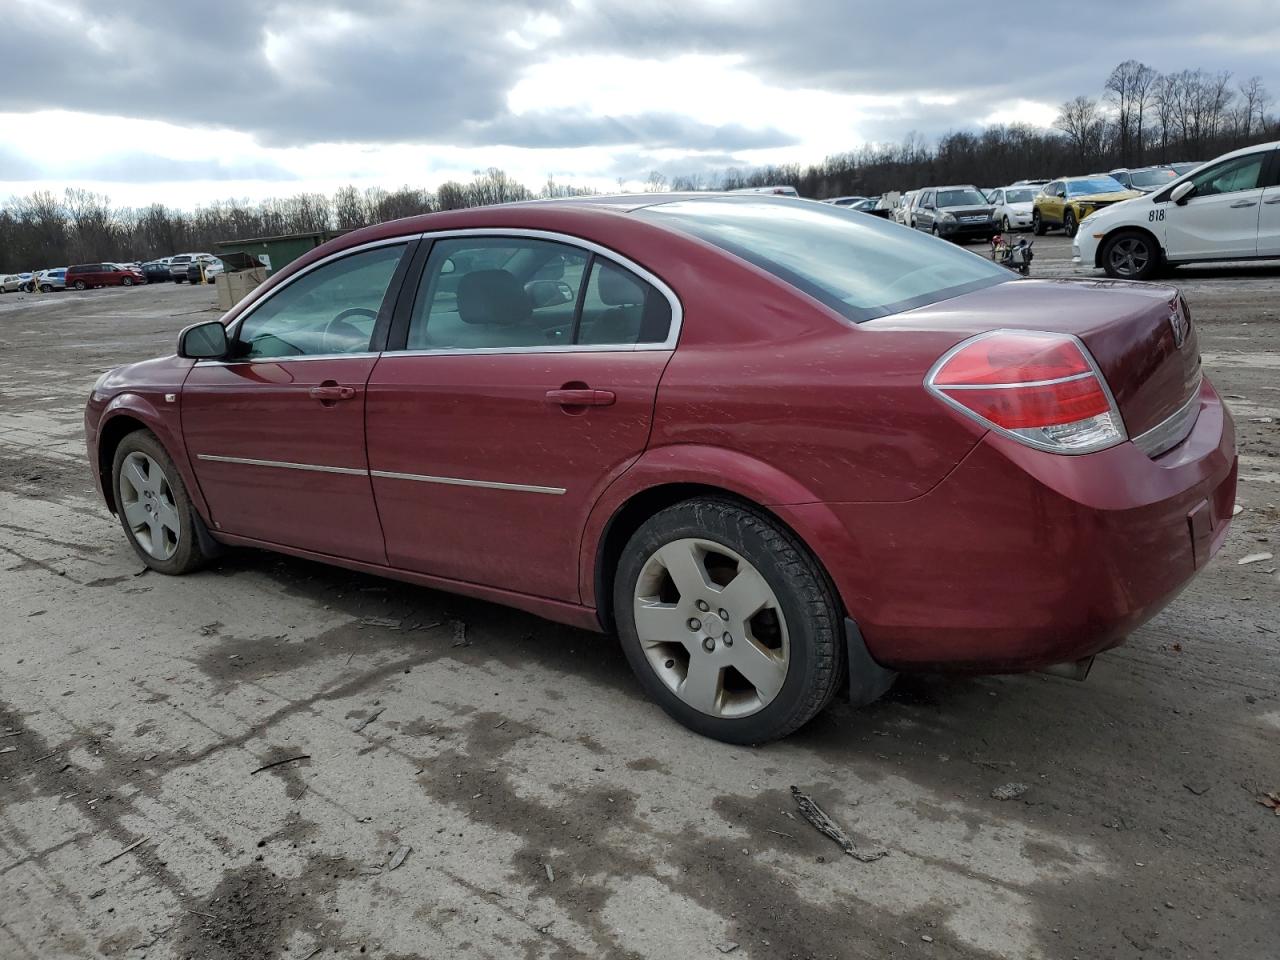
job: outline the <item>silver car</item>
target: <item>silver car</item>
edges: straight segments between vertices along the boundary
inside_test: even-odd
[[[1015,230],[1031,230],[1034,198],[1039,188],[1034,186],[1022,186],[1014,185],[994,189],[987,194],[988,201],[994,209],[994,215],[1002,233],[1008,233]]]
[[[22,277],[15,275],[0,275],[0,293],[16,292],[22,289],[25,282]]]

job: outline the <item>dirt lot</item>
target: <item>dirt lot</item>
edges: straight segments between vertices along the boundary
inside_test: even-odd
[[[789,741],[759,749],[732,748],[689,735],[642,698],[614,642],[500,608],[271,555],[243,551],[188,579],[146,575],[92,489],[83,459],[81,409],[90,384],[104,368],[171,350],[177,329],[212,312],[212,289],[180,286],[0,298],[0,958],[526,957],[823,957],[1272,958],[1280,957],[1280,820],[1258,798],[1280,787],[1280,588],[1275,561],[1238,565],[1244,555],[1280,548],[1280,268],[1179,271],[1200,330],[1208,369],[1238,417],[1243,510],[1222,553],[1164,614],[1098,663],[1085,684],[1041,676],[903,679],[883,702],[858,712],[838,705]],[[858,863],[793,815],[792,783],[811,794],[862,844],[890,850],[878,863]],[[1066,240],[1043,238],[1036,275],[1071,275]],[[1019,799],[994,800],[992,789],[1013,781],[1030,787]]]

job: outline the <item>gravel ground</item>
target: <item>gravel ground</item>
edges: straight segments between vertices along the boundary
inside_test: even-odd
[[[239,551],[191,578],[146,575],[93,490],[83,456],[80,415],[89,384],[103,368],[169,351],[178,328],[215,312],[211,289],[178,286],[0,298],[0,957],[306,958],[311,957],[930,957],[1275,959],[1280,939],[1276,876],[1280,821],[1258,798],[1280,788],[1280,585],[1274,560],[1240,566],[1241,557],[1280,548],[1280,268],[1252,266],[1177,272],[1200,329],[1207,368],[1238,417],[1242,510],[1222,553],[1166,612],[1096,664],[1086,684],[1046,677],[905,677],[882,702],[857,712],[838,704],[789,741],[758,749],[733,748],[687,734],[642,697],[613,641],[488,605],[273,555]],[[890,850],[882,861],[859,863],[797,817],[791,784],[811,795],[860,845]],[[1065,239],[1038,239],[1035,275],[1072,275]],[[1002,801],[992,792],[1013,782],[1029,789]]]

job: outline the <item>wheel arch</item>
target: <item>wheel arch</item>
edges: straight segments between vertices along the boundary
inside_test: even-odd
[[[158,411],[146,397],[135,393],[126,393],[115,397],[107,407],[98,423],[96,439],[96,460],[93,464],[105,502],[113,514],[117,512],[111,474],[115,452],[123,438],[141,428],[153,433],[175,464],[194,507],[204,522],[208,522],[208,509],[191,466],[176,417],[176,411]]]
[[[627,542],[642,524],[662,509],[696,497],[712,497],[732,501],[777,523],[813,558],[832,586],[832,592],[846,614],[850,613],[826,559],[841,552],[832,548],[833,537],[843,539],[845,531],[813,495],[791,477],[742,455],[712,448],[695,453],[688,447],[660,451],[646,463],[646,458],[621,477],[597,502],[584,533],[580,587],[584,602],[595,607],[601,627],[607,632],[613,628],[612,593],[617,562]],[[811,520],[817,508],[824,519],[815,525]],[[664,462],[671,458],[678,458],[683,464]],[[790,505],[804,505],[804,510],[793,510]]]
[[[1154,245],[1156,253],[1162,264],[1165,260],[1165,252],[1159,238],[1150,230],[1140,225],[1132,224],[1121,224],[1108,231],[1098,243],[1095,248],[1095,268],[1103,268],[1103,254],[1106,247],[1117,234],[1129,232],[1138,233],[1147,237]]]

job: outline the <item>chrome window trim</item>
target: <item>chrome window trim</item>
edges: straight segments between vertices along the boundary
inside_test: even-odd
[[[368,476],[368,469],[342,467],[269,460],[256,459],[204,454],[197,454],[197,459],[205,461],[245,465],[270,467],[303,471],[340,474],[345,475]]]
[[[423,236],[419,233],[415,233],[371,241],[334,252],[306,266],[283,282],[264,293],[244,307],[242,312],[227,328],[228,340],[235,340],[240,326],[269,300],[312,271],[341,258],[380,247],[401,244],[407,245]],[[377,356],[378,352],[362,351],[361,352],[326,355],[309,355],[294,357],[262,358],[249,358],[233,361],[198,360],[197,364],[221,365],[263,362],[291,362],[300,360],[331,359],[365,356]]]
[[[1203,384],[1203,373],[1198,378],[1190,398],[1166,419],[1133,439],[1133,443],[1151,458],[1158,457],[1179,444],[1189,436],[1198,420],[1200,405],[1200,396]]]
[[[370,470],[370,476],[385,479],[394,479],[448,485],[554,495],[563,495],[567,492],[566,488],[506,482],[490,481],[424,475],[376,470]]]
[[[367,358],[376,358],[381,355],[376,352],[365,351],[357,353],[323,354],[279,357],[261,357],[227,361],[223,360],[202,359],[196,361],[198,365],[211,366],[236,367],[248,365],[348,359]]]
[[[419,356],[540,353],[666,351],[675,350],[683,324],[683,307],[678,297],[668,284],[638,263],[610,248],[574,235],[530,228],[477,227],[424,232],[418,239],[430,241],[460,237],[477,237],[499,239],[510,237],[545,240],[579,248],[603,257],[632,272],[658,290],[668,302],[671,310],[671,326],[664,341],[657,343],[625,344],[577,344],[423,350],[387,350],[383,356]]]
[[[272,297],[315,269],[346,256],[383,246],[422,240],[431,241],[456,237],[519,237],[545,240],[578,247],[604,257],[629,270],[649,283],[663,295],[671,309],[671,325],[666,339],[659,343],[629,344],[598,344],[438,349],[432,350],[389,350],[382,353],[369,352],[266,358],[248,358],[230,361],[198,360],[196,365],[224,366],[258,363],[279,363],[364,357],[500,355],[509,354],[628,352],[674,350],[683,326],[683,307],[678,297],[668,284],[638,263],[610,248],[574,235],[530,228],[500,228],[478,227],[448,229],[409,234],[372,241],[338,251],[314,262],[249,304],[227,328],[228,340],[234,340],[242,323]]]

